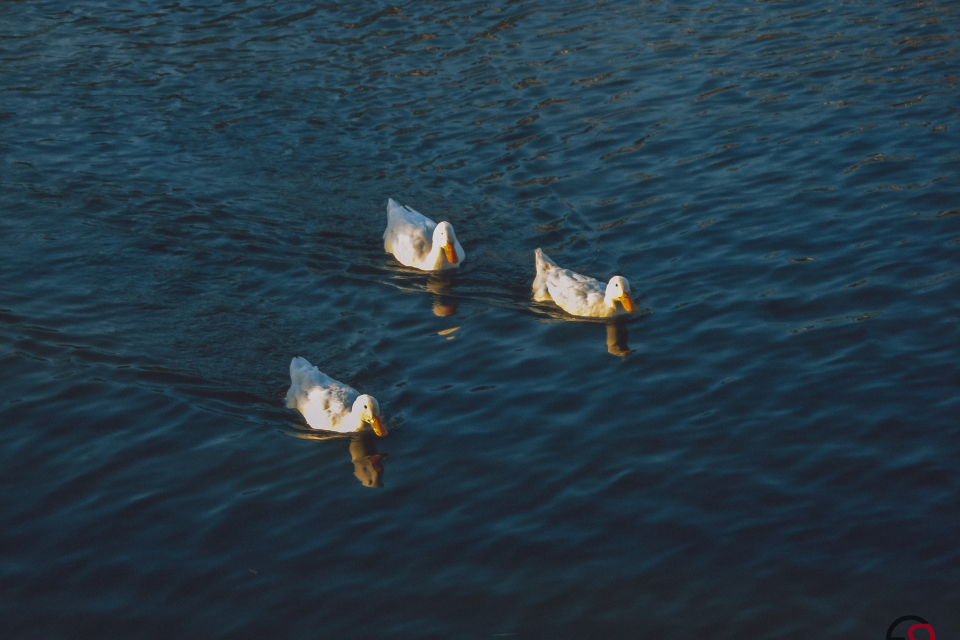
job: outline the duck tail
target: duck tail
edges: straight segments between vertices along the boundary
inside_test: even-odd
[[[556,265],[539,247],[535,250],[536,276],[533,287],[535,299],[540,300],[548,297],[546,293],[546,280],[547,272]]]
[[[286,397],[286,405],[291,408],[296,408],[296,393],[301,389],[312,379],[316,367],[312,366],[305,358],[297,356],[293,358],[290,364],[290,369],[291,385]]]
[[[406,208],[405,206],[401,205],[397,202],[391,198],[388,198],[387,209],[387,213],[388,221],[392,218],[399,215],[402,216]]]
[[[538,273],[548,271],[549,269],[557,266],[555,262],[551,259],[538,247],[535,251],[535,259]]]
[[[292,379],[295,377],[300,376],[314,368],[305,358],[299,356],[292,359],[290,365],[290,374]]]
[[[384,247],[386,251],[390,252],[390,247],[387,242],[388,234],[389,236],[393,215],[393,209],[396,205],[396,203],[392,198],[388,198],[387,207],[387,224],[382,236],[384,243]]]

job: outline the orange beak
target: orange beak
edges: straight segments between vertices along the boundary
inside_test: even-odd
[[[460,261],[456,251],[454,244],[448,243],[443,246],[448,261],[452,264],[456,264]]]
[[[385,429],[379,416],[372,416],[371,425],[374,431],[377,436],[385,436],[389,432]]]
[[[624,308],[628,312],[635,312],[638,310],[630,294],[625,292],[621,297],[620,300]]]

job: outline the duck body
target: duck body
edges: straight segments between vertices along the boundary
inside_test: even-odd
[[[386,435],[387,431],[382,424],[379,407],[375,398],[366,394],[361,394],[352,388],[329,377],[302,357],[294,357],[290,365],[291,385],[286,397],[286,406],[299,410],[311,428],[315,429],[345,433],[359,431],[369,424],[378,436]]]
[[[427,271],[433,271],[457,268],[465,257],[465,253],[454,232],[452,224],[445,221],[438,224],[410,207],[401,205],[388,198],[387,213],[387,226],[383,236],[385,251],[392,254],[404,265]]]
[[[575,316],[600,318],[621,316],[636,312],[637,308],[630,294],[629,282],[623,276],[615,276],[605,285],[597,280],[560,267],[539,248],[534,252],[537,272],[533,285],[534,299],[538,301],[553,301],[563,310]]]

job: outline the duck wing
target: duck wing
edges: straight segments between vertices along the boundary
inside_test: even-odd
[[[336,429],[344,416],[350,414],[353,403],[359,395],[357,391],[321,372],[302,357],[295,357],[290,364],[291,386],[287,393],[286,402],[288,407],[298,409],[304,416],[310,426],[317,429]]]
[[[410,207],[401,205],[389,198],[387,211],[388,223],[383,235],[385,250],[396,255],[398,259],[404,256],[410,256],[416,259],[421,259],[431,252],[433,232],[437,225],[433,221]]]
[[[603,310],[604,304],[605,286],[597,280],[560,267],[553,267],[546,273],[545,284],[545,289],[552,299],[563,309],[569,313],[580,316],[592,316]]]

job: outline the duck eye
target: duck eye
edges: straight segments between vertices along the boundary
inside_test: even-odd
[[[364,405],[364,409],[366,409],[369,407],[366,405]]]

